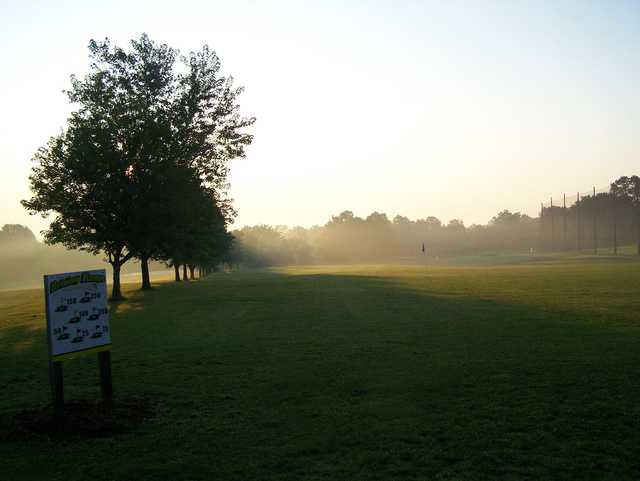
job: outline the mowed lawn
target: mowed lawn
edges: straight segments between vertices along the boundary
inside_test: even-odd
[[[117,397],[144,396],[153,403],[154,417],[113,437],[59,441],[37,436],[29,440],[0,442],[0,479],[121,480],[219,480],[564,479],[625,480],[640,479],[640,261],[605,259],[554,260],[493,267],[426,267],[362,266],[297,268],[215,275],[205,280],[182,284],[165,283],[144,294],[127,285],[127,301],[112,308],[113,374]],[[0,414],[6,418],[21,409],[42,407],[50,401],[41,290],[0,292]],[[65,363],[66,399],[91,399],[99,396],[96,361],[91,357]]]

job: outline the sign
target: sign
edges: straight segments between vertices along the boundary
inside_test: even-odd
[[[59,361],[72,358],[80,354],[93,353],[109,349],[111,345],[109,318],[107,303],[106,270],[97,270],[49,275],[44,276],[47,325],[47,330],[49,342],[49,351],[52,361]]]

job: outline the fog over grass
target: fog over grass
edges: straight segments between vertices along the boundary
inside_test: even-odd
[[[5,224],[0,231],[0,289],[6,289],[40,287],[42,283],[42,276],[46,274],[101,268],[108,268],[109,266],[100,255],[95,256],[85,252],[74,250],[69,250],[61,246],[52,246],[44,244],[36,239],[35,235],[26,227],[19,225]],[[138,264],[126,265],[126,272],[132,273],[138,270]],[[164,265],[158,264],[154,268],[162,268]]]

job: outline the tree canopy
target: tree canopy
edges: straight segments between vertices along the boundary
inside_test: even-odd
[[[54,214],[54,220],[44,234],[45,241],[95,253],[104,252],[113,268],[113,298],[120,298],[119,272],[122,264],[135,257],[142,261],[143,287],[149,287],[148,260],[153,258],[176,262],[168,256],[180,256],[187,262],[195,262],[196,239],[204,243],[204,233],[225,231],[233,213],[226,198],[228,161],[245,155],[245,148],[253,139],[246,130],[256,119],[241,116],[237,100],[243,88],[234,86],[232,77],[222,75],[220,60],[206,45],[199,51],[185,56],[165,44],[157,44],[144,34],[138,39],[132,41],[128,50],[112,45],[108,39],[89,42],[90,71],[83,79],[72,76],[68,98],[75,108],[68,120],[66,128],[36,152],[30,180],[33,196],[22,203],[31,213]],[[210,243],[223,242],[224,236],[216,235],[206,241]],[[184,208],[190,202],[210,208]]]

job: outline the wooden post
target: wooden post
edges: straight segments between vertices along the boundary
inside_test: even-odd
[[[110,350],[98,352],[98,359],[101,393],[103,402],[107,405],[111,405],[113,400],[113,393],[111,369]]]
[[[596,198],[595,185],[593,188],[592,208],[593,222],[593,247],[594,255],[598,255],[597,232],[597,217]]]
[[[45,308],[49,366],[49,378],[52,397],[52,402],[55,416],[58,423],[61,422],[64,416],[64,393],[63,370],[61,361],[54,361],[52,358],[52,343],[49,314],[48,309]],[[49,306],[49,292],[47,288],[47,276],[44,276],[45,306]]]
[[[52,396],[53,405],[55,417],[59,421],[64,417],[64,392],[63,373],[62,362],[49,360],[49,373]]]
[[[578,191],[577,195],[576,212],[576,218],[577,240],[577,250],[579,254],[581,251],[581,245],[580,212],[580,194]]]

